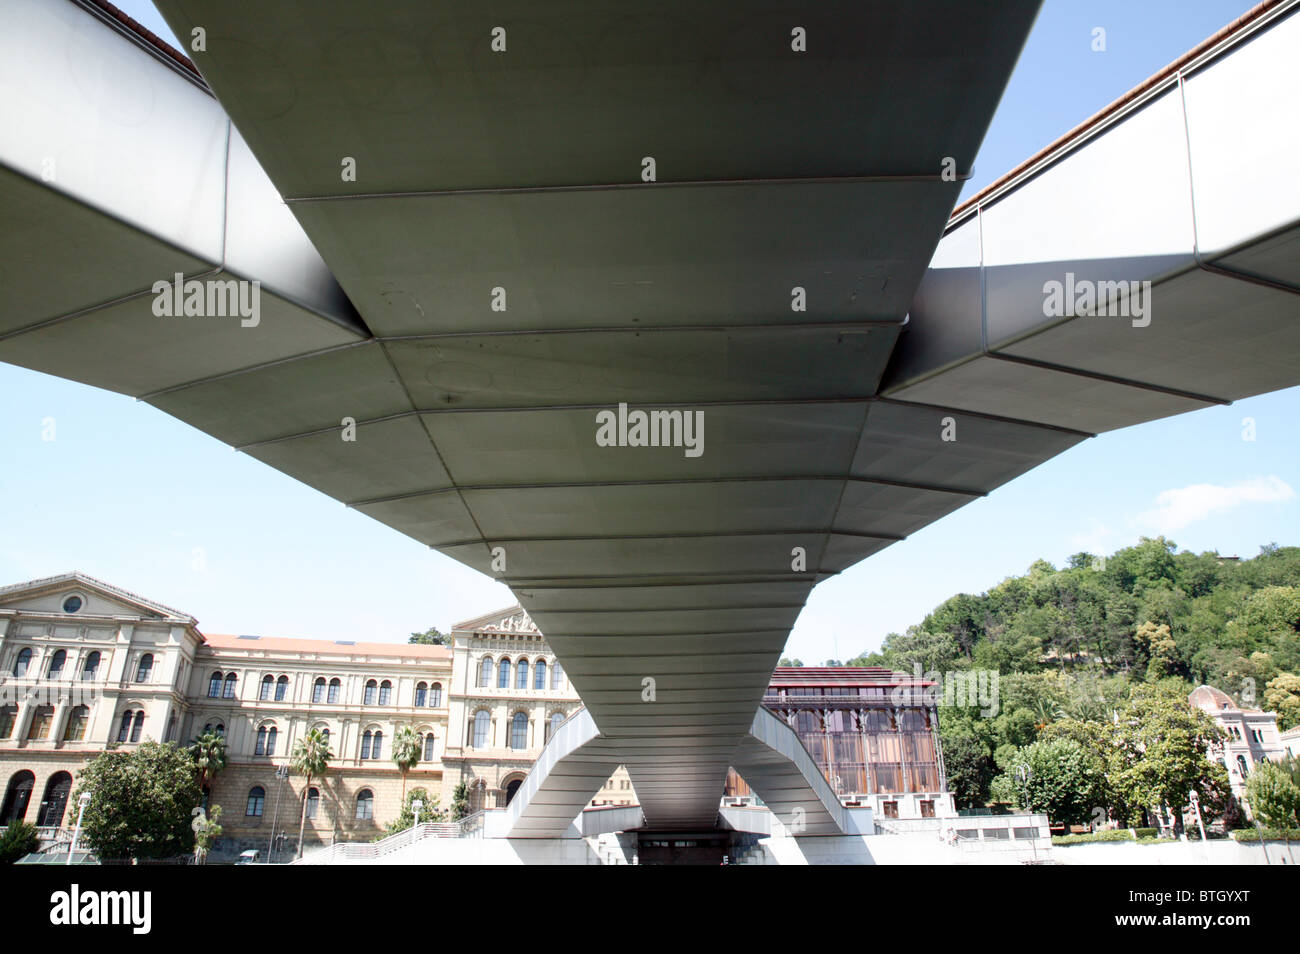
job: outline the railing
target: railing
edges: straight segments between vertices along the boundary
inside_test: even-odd
[[[343,863],[373,861],[409,847],[414,844],[429,838],[451,838],[482,837],[482,813],[478,812],[458,822],[434,822],[418,825],[375,842],[342,842],[314,851],[291,863],[305,865],[327,865]]]

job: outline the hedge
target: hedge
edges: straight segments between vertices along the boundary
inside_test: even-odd
[[[1056,836],[1051,839],[1053,846],[1066,846],[1089,843],[1097,843],[1127,841],[1133,838],[1127,829],[1114,829],[1076,835]]]
[[[1264,827],[1263,832],[1266,840],[1275,841],[1289,840],[1294,841],[1300,841],[1300,828],[1278,829]],[[1241,829],[1231,832],[1232,838],[1238,842],[1259,842],[1260,838],[1259,832],[1254,829]]]

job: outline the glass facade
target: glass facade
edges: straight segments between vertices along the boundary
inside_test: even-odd
[[[880,668],[777,669],[763,704],[792,727],[836,793],[846,800],[854,795],[945,792],[946,788],[939,745],[937,714],[931,684]],[[727,796],[749,795],[749,788],[733,770],[728,775]]]

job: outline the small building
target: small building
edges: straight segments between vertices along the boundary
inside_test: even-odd
[[[844,805],[870,807],[879,821],[956,816],[955,804],[947,788],[938,728],[937,683],[882,667],[783,667],[776,669],[762,703],[792,727]],[[730,770],[725,795],[735,801],[753,797],[741,776]]]

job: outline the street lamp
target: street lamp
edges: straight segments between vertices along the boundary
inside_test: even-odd
[[[414,799],[412,802],[412,806],[414,814],[414,823],[413,827],[418,827],[419,823],[420,813],[423,807],[423,802],[419,799]]]
[[[1023,763],[1017,766],[1016,773],[1021,785],[1023,795],[1024,787],[1033,774],[1032,769]],[[1037,864],[1037,830],[1035,830],[1035,834],[1031,839],[1031,846],[1033,853],[1034,863]]]
[[[66,862],[69,866],[72,862],[82,824],[85,809],[91,800],[91,796],[89,792],[83,792],[78,798],[79,806],[78,817]]]
[[[275,775],[279,781],[276,803],[273,815],[270,840],[268,846],[267,864],[271,863],[274,850],[275,832],[282,793],[283,784],[289,773],[288,765],[282,765],[277,767]]]

